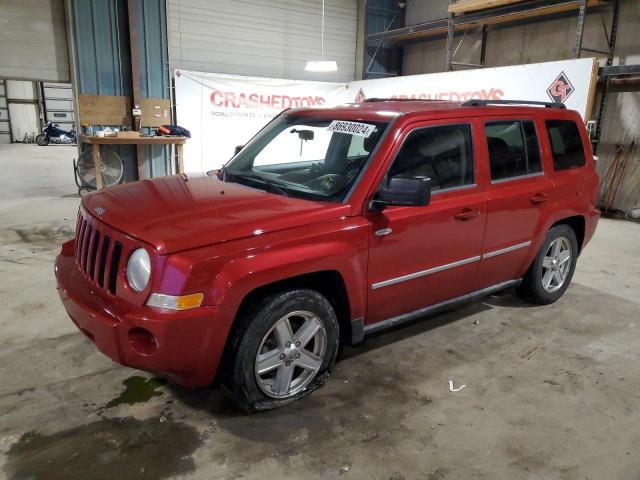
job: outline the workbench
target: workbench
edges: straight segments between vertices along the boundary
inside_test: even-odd
[[[96,173],[101,171],[101,165],[100,145],[134,145],[138,146],[147,145],[175,145],[178,159],[176,169],[177,173],[184,173],[183,152],[183,145],[186,143],[187,137],[167,136],[151,136],[127,137],[107,136],[103,137],[82,135],[79,141],[92,145],[92,155],[94,166]],[[96,174],[96,188],[101,190],[102,186],[102,175]],[[138,157],[138,177],[142,180],[142,158]]]

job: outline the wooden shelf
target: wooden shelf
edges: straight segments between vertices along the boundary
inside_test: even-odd
[[[469,12],[489,9],[523,2],[523,0],[461,0],[454,3],[450,4],[447,10],[449,13],[453,13],[457,15]]]
[[[453,21],[454,31],[461,31],[478,28],[483,25],[495,25],[512,23],[535,18],[550,17],[579,9],[579,0],[556,1],[546,0],[529,1],[516,3],[512,0],[467,0],[477,5],[481,2],[485,3],[490,1],[507,2],[485,11],[456,15]],[[447,19],[441,19],[369,35],[365,38],[367,42],[377,42],[385,40],[398,43],[419,40],[432,37],[447,35]],[[607,4],[606,0],[587,0],[587,8],[599,7]]]
[[[100,150],[100,145],[176,145],[178,164],[176,169],[178,173],[184,173],[183,150],[183,145],[187,142],[187,137],[157,136],[122,137],[112,136],[104,137],[81,135],[79,141],[92,145],[92,155],[94,166],[96,172],[101,172],[102,166]],[[96,187],[98,190],[103,188],[102,175],[96,174]],[[142,178],[141,167],[142,156],[138,156],[138,170],[139,178]]]
[[[88,144],[95,145],[166,145],[170,144],[183,145],[186,143],[187,137],[157,136],[124,137],[110,136],[104,137],[81,135],[81,141]]]

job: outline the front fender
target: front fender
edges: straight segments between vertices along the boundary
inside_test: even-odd
[[[366,252],[360,252],[349,243],[343,241],[336,240],[332,241],[313,242],[282,248],[264,250],[258,253],[249,253],[243,257],[227,262],[215,278],[207,300],[214,305],[240,302],[252,291],[260,287],[301,275],[325,271],[336,271],[341,275],[347,290],[352,318],[364,317],[365,307]]]

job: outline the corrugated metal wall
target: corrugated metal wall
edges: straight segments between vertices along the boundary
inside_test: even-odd
[[[401,50],[393,46],[392,42],[388,41],[365,42],[363,66],[363,78],[382,78],[398,74],[401,62]],[[399,6],[397,0],[366,0],[365,36],[386,31],[404,26],[404,12]]]
[[[304,68],[307,61],[320,59],[322,0],[246,0],[242,1],[224,0],[167,0],[169,28],[169,56],[172,68],[219,73],[305,80],[348,81],[355,79],[355,67],[357,16],[357,0],[325,0],[325,60],[337,60],[339,71],[334,73],[320,73],[306,72]]]
[[[406,6],[406,24],[407,26],[419,23],[447,18],[448,13],[447,9],[450,3],[450,0],[431,0],[427,1],[421,0],[408,0]]]
[[[132,94],[128,20],[126,0],[103,1],[99,0],[70,0],[71,17],[77,63],[77,94],[130,96]],[[169,98],[169,77],[167,49],[165,0],[139,0],[135,2],[137,23],[136,27],[138,55],[140,64],[140,77],[141,97]],[[156,146],[146,146],[144,156],[145,176],[160,176],[170,172],[168,148]],[[137,166],[135,160],[135,149],[131,146],[110,147],[118,152],[125,162],[125,181],[135,180],[137,176]]]
[[[577,10],[574,15],[519,25],[490,28],[487,39],[485,64],[489,67],[532,63],[574,58],[573,53],[577,24]],[[633,139],[640,145],[640,108],[640,92],[626,92],[608,94],[599,153],[598,171],[603,177],[613,160],[616,145],[623,145],[626,152]],[[629,65],[640,63],[640,36],[637,29],[640,24],[640,3],[636,0],[621,0],[614,64]],[[446,39],[442,37],[408,44],[404,48],[403,72],[408,75],[443,71],[445,67]],[[640,205],[640,157],[640,148],[635,148],[632,160],[612,207],[621,210],[627,210]],[[602,26],[602,19],[608,26],[610,21],[609,13],[595,13],[588,13],[585,21],[583,45],[595,48],[606,49],[606,41]],[[475,63],[479,62],[481,46],[481,32],[474,31],[467,33],[455,57],[455,61]],[[411,0],[407,5],[406,25],[411,25],[429,20],[426,12],[437,12],[435,2],[423,0]],[[453,46],[457,47],[462,36],[456,36]],[[583,56],[597,55],[586,51]]]

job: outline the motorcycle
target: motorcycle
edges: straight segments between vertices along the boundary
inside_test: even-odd
[[[40,134],[36,137],[36,143],[41,146],[46,146],[53,142],[53,143],[76,144],[76,133],[75,124],[70,131],[63,130],[58,124],[49,121]]]

